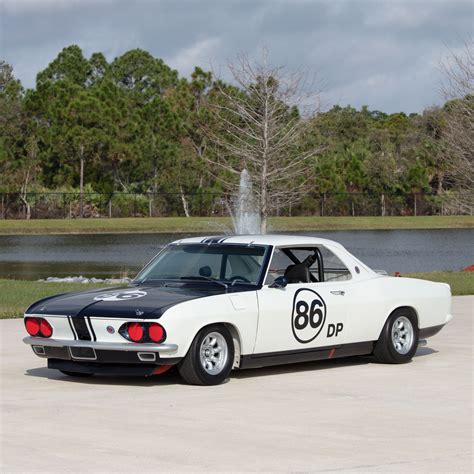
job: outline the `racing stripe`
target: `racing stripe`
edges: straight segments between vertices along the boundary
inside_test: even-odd
[[[73,326],[77,334],[79,340],[84,340],[91,341],[92,339],[91,334],[88,327],[86,322],[85,317],[73,317],[75,318],[71,318]]]
[[[86,318],[86,320],[88,324],[89,329],[92,336],[92,340],[95,341],[97,341],[96,335],[93,328],[91,319],[88,315]]]
[[[212,238],[210,242],[211,243],[219,243],[221,241],[222,237],[223,236],[217,236],[213,238]]]
[[[215,239],[220,236],[209,236],[211,237],[207,237],[200,242],[203,243],[212,243],[214,239],[215,241]]]
[[[226,239],[229,237],[227,236],[224,237],[221,235],[217,236],[214,236],[208,237],[202,240],[201,243],[211,244],[212,243],[220,243],[221,240]]]
[[[79,339],[77,337],[77,336],[76,332],[72,324],[71,320],[71,316],[67,316],[67,319],[72,332],[75,340]]]

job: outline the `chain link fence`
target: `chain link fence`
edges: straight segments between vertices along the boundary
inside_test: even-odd
[[[24,193],[0,193],[0,219],[20,219],[126,217],[162,217],[193,216],[197,217],[228,216],[233,199],[232,195],[219,193],[89,193],[58,192]],[[466,214],[466,210],[456,206],[455,199],[447,200],[446,196],[426,193],[396,194],[338,193],[312,193],[304,196],[297,205],[289,205],[282,202],[281,206],[275,208],[272,214],[276,216],[390,216]]]

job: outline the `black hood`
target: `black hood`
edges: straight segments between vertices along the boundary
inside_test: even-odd
[[[158,318],[169,308],[177,304],[194,299],[224,293],[225,288],[210,284],[200,285],[182,285],[166,286],[138,285],[107,288],[76,293],[70,293],[43,299],[33,304],[28,308],[27,313],[32,314],[44,314],[73,316],[114,317],[152,319]]]

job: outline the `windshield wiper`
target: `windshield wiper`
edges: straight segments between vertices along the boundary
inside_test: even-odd
[[[161,278],[155,279],[153,278],[149,279],[148,277],[146,277],[140,280],[132,280],[131,284],[141,285],[145,283],[146,282],[160,282],[162,286],[166,286],[166,282],[165,279]]]
[[[183,276],[185,277],[180,277],[181,280],[203,280],[218,284],[224,287],[227,292],[228,286],[228,285],[222,281],[214,279],[209,277],[203,276]]]

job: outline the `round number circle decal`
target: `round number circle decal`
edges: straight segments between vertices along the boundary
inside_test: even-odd
[[[292,330],[295,338],[301,343],[308,343],[315,339],[323,329],[326,318],[326,305],[322,297],[314,291],[306,288],[303,288],[296,291],[293,302],[292,317]]]
[[[148,294],[144,291],[134,290],[130,290],[128,291],[112,292],[99,295],[93,298],[97,301],[108,301],[110,302],[123,301],[140,298],[145,296]]]

